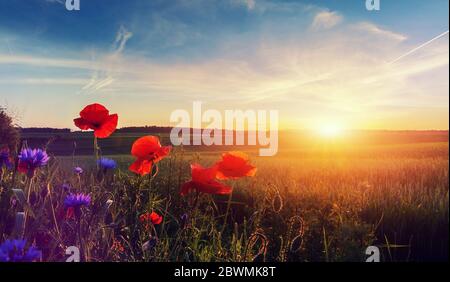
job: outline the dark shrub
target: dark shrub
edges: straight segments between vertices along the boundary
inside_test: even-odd
[[[17,146],[19,139],[19,135],[17,129],[14,127],[12,118],[7,114],[5,109],[0,106],[0,148],[3,147],[9,147],[10,150],[15,150]]]

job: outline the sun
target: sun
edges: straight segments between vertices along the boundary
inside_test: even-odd
[[[332,137],[336,137],[342,134],[343,128],[342,130],[342,126],[339,125],[334,123],[325,123],[327,124],[323,124],[318,127],[318,132],[321,136],[330,138]]]

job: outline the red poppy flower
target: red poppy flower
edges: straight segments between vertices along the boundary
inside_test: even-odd
[[[147,212],[143,214],[139,217],[139,219],[142,223],[146,223],[150,222],[155,225],[157,225],[161,223],[163,219],[163,217],[155,212],[150,213],[148,212]]]
[[[216,180],[217,168],[216,166],[209,168],[204,168],[198,164],[191,164],[191,170],[192,180],[184,184],[181,188],[181,195],[185,195],[193,190],[200,192],[211,194],[218,194],[222,195],[231,193],[232,188],[221,183]]]
[[[222,155],[222,160],[216,163],[217,169],[217,173],[216,177],[223,180],[228,179],[234,179],[246,176],[254,176],[256,172],[257,168],[249,164],[248,156],[244,153],[240,152],[229,152]]]
[[[86,106],[80,113],[80,118],[74,119],[75,125],[82,130],[87,130],[91,129],[94,130],[94,135],[99,138],[106,138],[110,136],[116,129],[118,121],[118,115],[114,114],[110,115],[108,110],[102,105],[96,103]]]
[[[158,162],[169,154],[172,146],[161,146],[160,142],[158,137],[154,136],[144,136],[135,141],[132,147],[131,154],[138,159],[129,167],[129,170],[136,173],[141,175],[145,175],[150,173],[152,169],[152,165]]]

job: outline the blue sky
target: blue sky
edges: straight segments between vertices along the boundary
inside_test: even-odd
[[[86,103],[101,102],[120,115],[120,125],[169,124],[170,112],[179,108],[190,109],[194,100],[202,100],[206,107],[220,109],[279,109],[283,128],[311,128],[324,123],[337,122],[347,128],[427,129],[431,128],[448,129],[448,33],[390,65],[390,62],[448,30],[448,0],[381,0],[381,10],[369,12],[365,8],[365,0],[344,1],[332,0],[306,1],[233,0],[155,1],[81,0],[81,11],[67,11],[62,0],[2,0],[0,4],[0,101],[14,112],[21,126],[40,126],[73,127],[71,120]]]

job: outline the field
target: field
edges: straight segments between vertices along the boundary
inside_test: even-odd
[[[132,142],[123,137],[114,141],[114,146],[100,143],[104,155],[118,161],[118,169],[104,173],[97,170],[88,134],[85,143],[78,141],[78,148],[69,140],[49,146],[49,153],[54,152],[48,166],[39,170],[32,181],[25,176],[3,170],[1,181],[2,191],[0,195],[0,238],[6,238],[13,234],[25,234],[25,238],[41,250],[45,261],[64,261],[66,248],[73,245],[80,249],[82,260],[93,261],[366,261],[366,247],[373,245],[380,247],[382,261],[448,261],[449,235],[448,131],[440,139],[423,142],[418,132],[411,142],[388,142],[363,142],[346,144],[341,140],[307,146],[302,143],[281,146],[277,156],[270,158],[258,157],[253,149],[244,148],[257,170],[256,176],[228,182],[234,189],[230,196],[213,195],[198,193],[180,196],[180,186],[190,179],[190,164],[194,162],[207,166],[220,159],[222,150],[176,147],[167,158],[158,163],[158,171],[154,177],[140,177],[129,172],[128,167],[133,159],[128,153]],[[93,202],[77,220],[68,218],[63,204],[67,191],[90,193]],[[154,210],[164,218],[161,224],[146,226],[139,220],[140,215]],[[32,192],[28,204],[21,202],[11,188]],[[26,210],[28,219],[23,225],[15,213]],[[28,136],[28,146],[42,145],[38,139]],[[83,167],[84,172],[81,176],[75,175],[72,169],[77,166]],[[65,147],[63,154],[56,149]],[[166,137],[162,136],[163,143],[167,143]],[[84,144],[79,155],[80,144]]]

